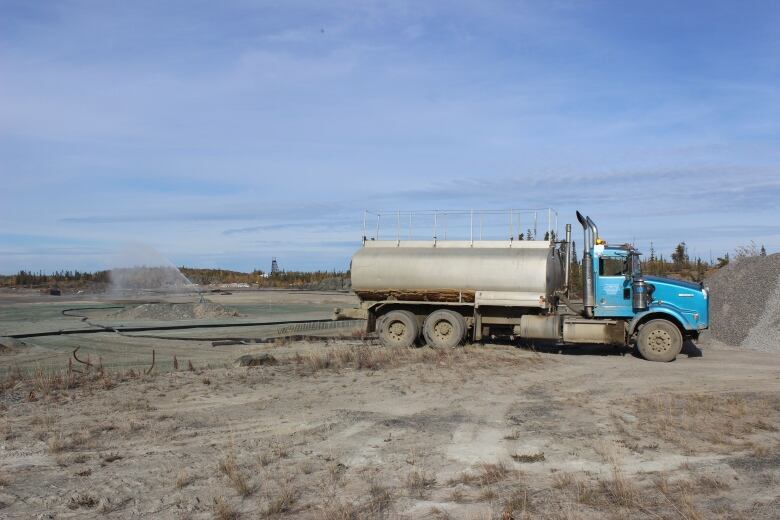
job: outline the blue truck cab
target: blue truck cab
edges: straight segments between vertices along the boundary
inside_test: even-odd
[[[637,325],[652,317],[671,319],[682,330],[684,337],[697,338],[700,331],[708,328],[708,291],[702,284],[669,278],[642,275],[639,258],[640,252],[628,246],[610,247],[603,244],[595,244],[592,252],[595,287],[595,297],[594,316],[604,318],[632,318],[631,330],[635,329]],[[646,303],[641,303],[643,298],[635,298],[634,290],[646,292]]]
[[[708,289],[699,283],[642,274],[639,251],[629,245],[611,246],[598,236],[598,229],[590,218],[577,213],[585,231],[587,248],[583,253],[584,265],[589,266],[589,272],[584,273],[583,299],[586,317],[596,320],[615,320],[625,323],[627,338],[636,345],[643,358],[659,361],[670,361],[677,355],[686,339],[698,339],[699,333],[709,327]]]

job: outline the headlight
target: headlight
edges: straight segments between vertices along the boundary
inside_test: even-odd
[[[706,301],[708,298],[708,293],[709,289],[708,288],[704,288],[702,289],[703,297]]]

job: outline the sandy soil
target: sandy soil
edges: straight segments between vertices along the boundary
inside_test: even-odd
[[[195,359],[193,370],[158,365],[149,375],[138,368],[118,368],[103,373],[78,365],[85,374],[40,371],[29,376],[6,375],[0,411],[0,518],[17,518],[377,518],[776,518],[780,503],[780,358],[714,344],[691,345],[673,364],[650,363],[613,348],[521,349],[508,345],[486,345],[439,352],[428,349],[390,350],[359,340],[281,342],[214,351],[202,342],[181,340],[166,343],[182,359]],[[251,368],[216,368],[216,360],[229,361],[247,352],[272,353],[278,364]],[[14,353],[0,355],[0,364],[10,365]],[[202,350],[215,368],[207,368],[197,353]]]

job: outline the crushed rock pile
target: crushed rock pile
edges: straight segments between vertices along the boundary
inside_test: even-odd
[[[710,289],[710,333],[716,340],[731,345],[767,352],[780,352],[780,252],[772,255],[741,258],[720,269],[708,278],[706,284]]]
[[[209,319],[235,317],[241,316],[238,312],[229,310],[218,304],[212,303],[151,303],[123,309],[119,312],[114,314],[113,317],[122,319],[145,320],[178,320]]]

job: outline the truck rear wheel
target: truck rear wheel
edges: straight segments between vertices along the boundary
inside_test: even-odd
[[[641,326],[637,339],[637,343],[640,354],[646,359],[651,361],[666,362],[673,361],[680,352],[683,344],[683,337],[676,325],[664,319],[655,319],[648,322]]]
[[[452,348],[460,345],[464,338],[466,330],[466,325],[465,320],[462,315],[454,311],[442,309],[433,312],[426,318],[423,327],[423,335],[428,345],[435,348]]]
[[[381,344],[386,347],[401,347],[405,348],[413,345],[417,339],[420,331],[417,319],[414,314],[409,311],[401,310],[395,310],[379,317],[377,321],[376,327]]]

